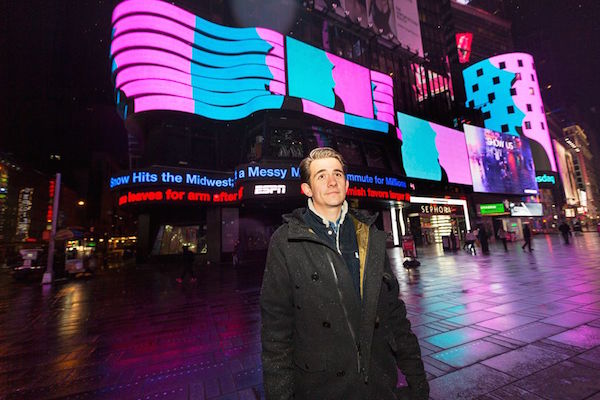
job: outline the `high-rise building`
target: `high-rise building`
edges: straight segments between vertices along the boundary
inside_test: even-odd
[[[600,196],[598,189],[598,181],[593,162],[593,156],[590,150],[589,142],[586,134],[582,128],[577,124],[564,128],[566,144],[573,157],[574,168],[576,179],[576,183],[580,202],[580,206],[577,210],[578,214],[582,216],[588,217],[593,221],[597,220],[598,215]]]

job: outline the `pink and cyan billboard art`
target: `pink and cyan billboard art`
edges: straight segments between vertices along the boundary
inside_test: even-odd
[[[300,98],[302,111],[343,125],[382,132],[394,131],[393,94],[391,78],[273,31],[261,28],[232,28],[214,24],[173,5],[159,0],[127,0],[117,5],[113,13],[113,34],[111,48],[114,81],[118,100],[133,106],[128,114],[154,110],[171,110],[197,114],[211,119],[230,120],[243,118],[256,111],[282,108],[286,96]],[[304,59],[308,53],[314,55],[315,59]]]
[[[484,114],[484,124],[486,128],[499,132],[511,134],[517,136],[524,135],[531,140],[531,146],[541,148],[546,156],[546,159],[536,159],[536,169],[557,171],[556,165],[533,58],[531,55],[523,53],[511,53],[495,56],[472,65],[465,69],[463,73],[467,98],[467,106],[481,110]]]

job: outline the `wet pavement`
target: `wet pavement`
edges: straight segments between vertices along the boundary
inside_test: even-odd
[[[201,267],[198,282],[175,283],[179,269],[165,266],[142,266],[102,271],[92,278],[63,282],[44,288],[35,283],[15,283],[5,270],[0,269],[0,399],[259,399],[264,396],[261,383],[259,293],[262,268],[246,266],[233,269],[231,265]],[[414,329],[420,340],[433,399],[600,399],[600,237],[590,233],[575,237],[570,247],[562,244],[558,236],[535,236],[531,253],[522,251],[517,243],[510,244],[508,253],[493,244],[491,256],[472,256],[464,252],[441,256],[434,247],[422,252],[420,269],[408,271],[401,267],[398,249],[389,250]]]

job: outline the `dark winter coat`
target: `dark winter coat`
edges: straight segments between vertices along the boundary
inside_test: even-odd
[[[410,387],[411,399],[427,399],[429,390],[416,336],[411,332],[404,303],[398,298],[399,286],[390,266],[385,250],[385,234],[372,226],[374,218],[367,218],[351,211],[350,216],[355,224],[361,267],[364,271],[362,300],[355,291],[349,271],[337,250],[314,233],[303,220],[303,210],[298,210],[284,217],[285,223],[273,234],[269,248],[261,293],[262,335],[262,357],[264,384],[267,400],[293,399],[386,400],[396,399],[397,367],[405,374]]]

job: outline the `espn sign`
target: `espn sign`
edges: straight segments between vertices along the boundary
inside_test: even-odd
[[[285,194],[286,192],[286,185],[277,185],[271,184],[273,185],[256,185],[254,188],[254,195],[266,195],[281,194]]]

